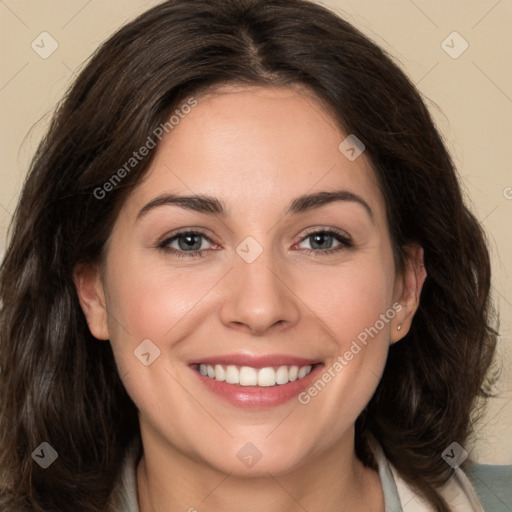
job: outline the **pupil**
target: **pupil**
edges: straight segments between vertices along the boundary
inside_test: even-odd
[[[331,245],[331,243],[327,243],[327,248],[324,244],[327,242],[332,242],[332,235],[324,234],[314,234],[316,235],[312,235],[313,243],[311,243],[312,248],[315,249],[329,248]]]
[[[199,235],[186,235],[182,236],[179,240],[179,243],[180,249],[185,250],[190,249],[194,250],[198,250],[200,248],[201,244],[201,240]]]

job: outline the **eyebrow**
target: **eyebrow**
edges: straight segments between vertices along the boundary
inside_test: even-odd
[[[181,195],[166,193],[155,198],[142,207],[137,216],[137,220],[155,208],[165,205],[175,205],[185,209],[218,216],[224,218],[228,217],[227,210],[219,199],[206,195]],[[304,213],[334,202],[353,202],[362,206],[368,214],[373,224],[375,215],[367,202],[355,193],[345,190],[338,190],[336,191],[325,191],[302,195],[294,199],[290,205],[285,215],[294,215]]]

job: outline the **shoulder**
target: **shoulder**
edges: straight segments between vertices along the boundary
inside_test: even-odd
[[[512,465],[492,465],[471,463],[463,470],[471,482],[486,512],[510,512],[512,509]]]
[[[510,512],[510,505],[512,501],[512,466],[492,466],[470,463],[463,469],[457,468],[454,474],[439,490],[450,506],[452,512]],[[404,481],[395,469],[391,466],[397,489],[404,512],[433,512],[431,506],[416,494],[414,490]]]
[[[456,468],[451,478],[442,486],[437,489],[447,502],[452,512],[512,512],[512,465],[490,465],[478,464],[472,461],[466,461],[461,467]],[[422,498],[414,488],[403,479],[397,470],[386,457],[378,440],[372,437],[369,442],[378,465],[386,503],[386,511],[411,512],[435,512],[431,504]]]

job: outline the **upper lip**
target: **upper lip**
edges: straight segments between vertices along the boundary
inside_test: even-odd
[[[308,359],[294,356],[281,354],[265,355],[239,354],[227,354],[222,355],[206,357],[190,361],[189,365],[197,365],[201,364],[214,365],[216,364],[225,365],[246,366],[254,368],[258,368],[284,366],[305,366],[317,364],[319,360]]]

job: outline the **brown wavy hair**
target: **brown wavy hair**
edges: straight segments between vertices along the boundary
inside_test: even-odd
[[[405,339],[392,345],[382,380],[356,424],[356,453],[366,465],[376,467],[367,440],[374,435],[399,473],[440,512],[450,511],[437,489],[453,474],[440,455],[454,440],[463,446],[488,395],[485,376],[492,362],[497,334],[493,327],[495,317],[490,300],[490,262],[484,234],[478,222],[465,205],[452,161],[417,89],[389,56],[351,25],[327,9],[305,0],[169,0],[147,11],[114,34],[95,52],[60,104],[32,162],[11,226],[9,243],[0,272],[0,509],[4,512],[37,511],[106,511],[128,444],[140,435],[136,406],[126,392],[118,374],[110,344],[98,342],[90,333],[73,286],[73,271],[80,262],[98,262],[121,205],[151,163],[152,151],[102,200],[93,193],[111,177],[186,98],[219,84],[236,83],[281,86],[298,84],[309,87],[328,108],[341,127],[363,141],[385,197],[397,268],[403,268],[405,243],[413,241],[423,246],[427,277],[412,326]],[[44,440],[57,449],[59,457],[47,471],[36,465],[30,454]]]

